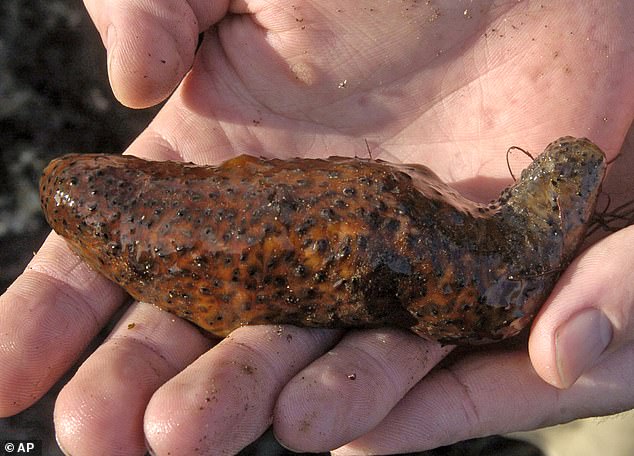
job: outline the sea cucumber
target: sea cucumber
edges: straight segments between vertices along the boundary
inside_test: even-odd
[[[298,326],[360,328],[388,326],[407,327],[422,337],[447,343],[472,344],[496,341],[519,333],[531,320],[578,249],[592,217],[606,168],[605,154],[589,140],[564,137],[550,144],[522,173],[521,178],[489,204],[477,204],[460,196],[425,166],[392,164],[370,159],[333,157],[326,159],[262,159],[242,154],[218,166],[197,166],[190,163],[146,161],[132,156],[98,155],[69,155],[53,160],[45,170],[40,185],[42,207],[50,225],[94,269],[123,287],[134,299],[155,304],[220,337],[246,324],[293,324]]]

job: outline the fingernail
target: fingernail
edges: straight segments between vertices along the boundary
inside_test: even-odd
[[[108,27],[106,37],[107,62],[108,69],[108,73],[111,78],[112,75],[111,68],[112,66],[113,58],[116,45],[117,35],[116,29],[114,25],[110,24]]]
[[[146,449],[147,453],[151,456],[156,456],[156,453],[152,448],[149,443],[147,439],[147,437],[145,437],[145,441]]]
[[[70,454],[66,451],[65,451],[61,444],[59,439],[57,433],[55,433],[55,439],[58,446],[63,455],[67,456]]]
[[[115,59],[115,51],[117,38],[117,34],[115,26],[111,23],[108,27],[106,34],[107,65],[110,84],[114,91],[115,86],[113,78],[113,63]]]
[[[572,385],[585,371],[594,366],[611,341],[613,332],[611,323],[603,313],[596,309],[589,309],[576,314],[556,331],[555,340],[557,367],[562,386],[566,388]]]
[[[116,35],[117,35],[115,26],[111,23],[108,27],[106,34],[106,47],[109,53],[111,51],[116,41]]]

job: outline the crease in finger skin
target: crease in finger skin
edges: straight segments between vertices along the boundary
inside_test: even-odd
[[[143,432],[143,414],[152,394],[166,381],[177,373],[212,345],[209,340],[189,324],[149,304],[135,303],[130,308],[105,341],[82,365],[72,379],[60,392],[55,408],[55,419],[56,436],[60,446],[69,454],[144,454],[146,450]]]
[[[265,325],[240,328],[198,359],[179,374],[160,388],[152,398],[146,410],[144,427],[148,444],[154,454],[235,454],[262,434],[270,426],[275,401],[282,387],[303,367],[329,348],[340,337],[341,331]]]
[[[0,394],[0,416],[9,416],[19,412],[39,399],[72,365],[88,344],[118,307],[125,301],[125,294],[111,282],[98,275],[68,250],[64,241],[53,232],[24,272],[0,298]]]

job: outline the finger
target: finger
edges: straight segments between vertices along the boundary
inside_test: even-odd
[[[84,0],[85,5],[102,38],[108,54],[108,69],[111,85],[116,97],[125,105],[138,108],[154,105],[167,97],[175,88],[192,65],[199,34],[225,15],[229,1],[184,0],[172,1],[165,0],[149,2],[140,0]]]
[[[592,246],[575,260],[562,276],[548,301],[540,313],[532,328],[529,343],[530,356],[535,369],[544,380],[557,387],[566,388],[573,384],[582,373],[596,365],[606,353],[618,350],[634,338],[634,225],[617,232]]]
[[[292,449],[312,452],[325,451],[338,447],[368,432],[380,422],[406,393],[416,383],[451,350],[404,331],[385,329],[349,333],[338,345],[298,374],[282,391],[276,407],[274,426],[276,436],[283,445]]]
[[[59,444],[66,454],[86,455],[93,454],[127,455],[146,454],[143,432],[143,415],[149,399],[157,388],[191,362],[211,345],[210,341],[191,325],[151,305],[137,303],[132,306],[103,344],[84,362],[75,375],[59,394],[54,413],[56,436]]]
[[[340,331],[307,329],[288,326],[254,326],[239,329],[158,390],[149,403],[145,417],[145,430],[148,443],[154,454],[234,454],[257,438],[270,426],[275,401],[282,387],[305,365],[328,349],[340,336]]]
[[[597,367],[586,374],[570,388],[562,391],[544,382],[532,369],[529,358],[524,351],[508,352],[500,351],[471,355],[445,368],[435,370],[416,385],[377,427],[362,437],[333,452],[338,455],[380,454],[422,451],[472,438],[516,431],[534,429],[583,417],[611,414],[631,408],[634,400],[634,391],[629,380],[634,374],[634,346],[630,345],[625,349],[613,354]]]
[[[93,271],[71,252],[60,237],[53,233],[48,238],[21,276],[14,282],[0,298],[0,401],[0,416],[10,416],[22,411],[41,397],[72,365],[87,345],[126,297],[119,288]]]

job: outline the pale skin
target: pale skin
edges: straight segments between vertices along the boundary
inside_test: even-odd
[[[425,164],[469,197],[488,201],[510,182],[504,151],[513,144],[537,153],[561,135],[586,136],[598,144],[611,160],[623,149],[605,184],[615,204],[630,197],[634,170],[634,134],[627,134],[634,117],[634,2],[566,1],[554,2],[508,1],[488,2],[320,1],[84,0],[108,50],[108,70],[115,95],[127,106],[146,107],[170,97],[153,122],[126,151],[142,157],[216,163],[240,153],[282,157],[344,155],[367,157],[366,139],[374,158]],[[56,434],[61,447],[69,454],[143,454],[147,444],[155,454],[232,454],[246,446],[272,425],[279,442],[295,450],[358,454],[423,450],[469,438],[566,422],[579,417],[605,415],[634,407],[634,312],[634,229],[627,228],[594,243],[567,269],[532,326],[527,344],[513,349],[492,348],[464,355],[433,369],[452,350],[401,330],[341,331],[262,326],[240,328],[220,343],[208,340],[190,325],[148,304],[133,303],[106,341],[90,356],[60,393],[55,408]],[[39,399],[70,366],[125,299],[124,292],[85,266],[54,233],[0,300],[0,416],[16,415]],[[519,153],[511,157],[517,171],[528,159]],[[199,32],[206,31],[202,45],[194,57]]]

